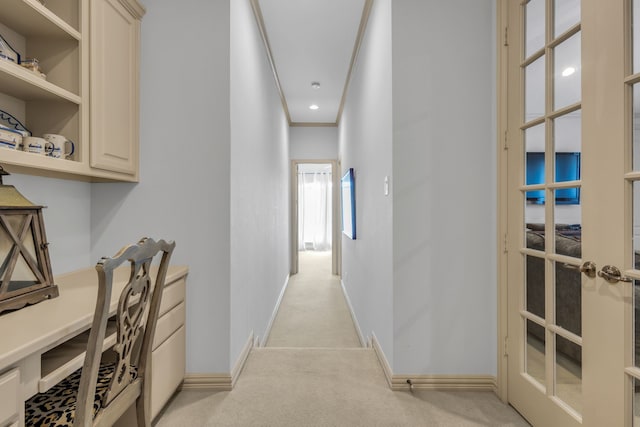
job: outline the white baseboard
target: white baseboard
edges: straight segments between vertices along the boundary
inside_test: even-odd
[[[367,344],[359,324],[352,305],[350,299],[343,281],[340,280],[342,291],[350,313],[360,342],[362,347],[367,347]]]
[[[265,331],[264,337],[260,346],[264,346],[268,341],[269,336],[275,319],[287,288],[290,280],[290,275],[287,275],[285,282],[282,288],[273,311],[267,327]]]
[[[231,391],[238,379],[254,344],[254,335],[252,331],[232,370],[230,374],[225,373],[203,374],[186,374],[185,378],[181,386],[181,390],[202,390],[225,391]]]
[[[386,379],[389,386],[393,389],[393,373],[390,365],[377,339],[376,335],[372,331],[371,338],[371,343],[375,353],[382,368]]]
[[[375,335],[372,332],[372,345],[383,371],[388,384],[392,390],[397,391],[422,390],[444,390],[467,391],[490,391],[495,393],[497,390],[497,384],[495,376],[471,375],[427,375],[393,374],[391,367]]]
[[[187,374],[181,386],[181,390],[203,390],[226,391],[230,391],[232,388],[232,380],[231,375],[227,374]]]
[[[253,331],[252,331],[235,364],[231,372],[231,382],[232,388],[237,381],[240,374],[253,347],[254,343],[254,335]]]

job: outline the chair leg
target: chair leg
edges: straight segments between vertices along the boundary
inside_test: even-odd
[[[151,427],[151,419],[150,406],[147,398],[144,397],[146,396],[143,392],[136,400],[136,407],[137,427]]]

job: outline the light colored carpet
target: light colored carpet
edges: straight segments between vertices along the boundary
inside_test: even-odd
[[[336,278],[330,276],[330,259],[324,254],[305,253],[301,258],[300,275],[293,277],[282,303],[266,347],[253,349],[232,392],[180,391],[158,419],[155,427],[236,426],[288,427],[341,426],[349,427],[396,426],[454,426],[458,427],[501,426],[525,427],[529,425],[511,408],[501,403],[494,394],[486,392],[457,392],[417,391],[413,393],[390,391],[373,349],[360,348],[353,324]]]
[[[279,349],[262,348],[253,350],[233,391],[229,392],[183,391],[174,399],[156,427],[227,426],[311,427],[318,426],[452,426],[467,427],[490,426],[528,426],[515,411],[500,402],[491,392],[393,392],[389,388],[372,349]]]
[[[341,348],[361,347],[340,283],[339,277],[331,274],[331,252],[321,252],[305,251],[299,253],[299,273],[291,277],[267,342],[265,347]]]

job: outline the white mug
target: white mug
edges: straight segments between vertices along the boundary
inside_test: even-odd
[[[20,133],[7,129],[0,128],[0,147],[14,150],[18,148],[22,143],[22,136]]]
[[[22,143],[23,147],[23,151],[31,153],[40,154],[46,154],[46,148],[49,143],[45,139],[38,137],[29,136],[24,138]]]
[[[44,134],[43,137],[50,145],[47,149],[47,155],[54,158],[64,158],[68,159],[74,154],[75,150],[75,144],[64,136],[56,134]],[[66,149],[70,146],[69,150]]]

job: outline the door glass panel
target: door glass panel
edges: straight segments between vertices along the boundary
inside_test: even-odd
[[[541,124],[526,129],[525,134],[525,150],[527,153],[532,152],[539,152],[544,153],[545,149],[545,124]],[[542,173],[538,175],[541,178],[536,181],[531,183],[527,182],[528,185],[535,184],[544,183],[544,155],[542,158]],[[525,166],[529,166],[528,164]]]
[[[581,313],[582,309],[581,302],[582,297],[581,292],[581,274],[578,267],[556,262],[555,265],[555,316],[555,323],[559,326],[581,337]],[[563,243],[557,243],[558,246]]]
[[[640,269],[640,201],[640,182],[637,181],[633,183],[633,249],[634,269]]]
[[[545,57],[543,56],[525,67],[525,116],[524,121],[527,122],[536,118],[542,117],[545,113]]]
[[[580,187],[572,187],[570,188],[559,189],[554,191],[555,197],[554,215],[555,227],[555,253],[581,259],[582,253],[582,235],[581,218]]]
[[[633,378],[632,383],[633,391],[632,389],[633,403],[633,427],[640,427],[640,380]]]
[[[640,170],[640,83],[633,85],[633,155],[633,169],[636,171]]]
[[[555,24],[554,33],[556,37],[580,22],[581,6],[581,0],[555,0]]]
[[[530,0],[525,7],[525,53],[526,57],[530,56],[535,52],[544,47],[545,43],[545,0]]]
[[[634,304],[634,313],[633,340],[634,344],[633,346],[634,352],[633,356],[634,362],[634,366],[640,368],[640,281],[634,279],[633,284]]]
[[[554,82],[554,109],[558,109],[575,103],[581,101],[581,33],[579,32],[555,47]]]
[[[527,311],[543,319],[545,318],[545,262],[543,258],[527,255],[526,260],[526,307]],[[544,245],[544,240],[542,242]]]
[[[556,371],[555,376],[556,384],[555,395],[566,403],[577,412],[581,414],[582,408],[582,350],[580,346],[556,334]]]
[[[546,340],[545,335],[545,328],[532,321],[527,319],[526,322],[527,328],[526,353],[526,366],[525,371],[539,383],[543,388],[546,381],[545,366],[545,344]]]
[[[555,119],[554,124],[554,136],[555,158],[556,163],[555,168],[555,182],[560,182],[571,181],[580,179],[581,163],[581,139],[581,128],[582,124],[581,115],[581,109]]]
[[[545,184],[545,126],[542,124],[526,129],[525,134],[525,184],[530,185]],[[544,189],[526,191],[525,223],[530,224],[540,223],[544,224],[544,206],[535,207],[531,205],[541,205],[544,203],[545,193]],[[545,227],[542,227],[543,232]]]
[[[633,73],[636,73],[640,72],[640,0],[633,0],[633,21],[632,25],[633,31]]]

